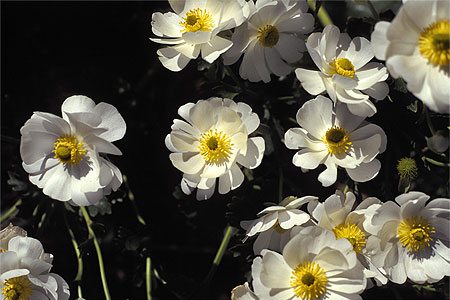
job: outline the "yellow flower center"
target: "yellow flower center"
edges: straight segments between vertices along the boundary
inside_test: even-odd
[[[437,22],[433,23],[424,29],[420,36],[418,40],[418,44],[421,55],[428,59],[428,61],[435,65],[444,66],[449,66],[450,55],[449,42],[449,20],[442,20]]]
[[[25,276],[16,277],[7,279],[3,282],[4,287],[2,289],[2,296],[3,294],[6,300],[29,300],[31,295],[33,291],[32,285],[29,279]]]
[[[54,144],[54,150],[52,151],[55,155],[54,158],[57,158],[61,163],[66,164],[66,162],[70,168],[73,164],[77,165],[83,158],[82,156],[86,154],[86,151],[83,146],[83,143],[78,141],[76,137],[71,135],[62,135]]]
[[[327,277],[324,270],[317,264],[313,262],[307,262],[298,265],[292,273],[290,284],[290,286],[294,288],[294,292],[298,297],[309,300],[316,299],[321,296],[325,292],[327,281]]]
[[[276,45],[279,39],[279,34],[278,30],[275,26],[271,25],[264,25],[266,26],[258,28],[258,33],[257,38],[259,42],[262,46],[271,48]]]
[[[331,71],[331,75],[336,74],[351,78],[354,78],[355,70],[353,64],[346,58],[338,58],[329,63],[332,69]]]
[[[212,31],[214,24],[212,16],[206,10],[198,9],[192,9],[186,13],[186,16],[182,18],[183,22],[178,23],[185,28],[180,32],[187,32],[208,31]]]
[[[328,152],[332,154],[339,154],[343,152],[347,152],[352,144],[350,140],[350,134],[341,126],[335,126],[328,129],[325,134],[322,138],[322,140],[328,148]]]
[[[361,253],[362,248],[366,245],[366,238],[364,232],[354,224],[348,223],[344,223],[346,224],[341,224],[337,226],[333,229],[334,234],[335,232],[336,239],[345,238],[352,244],[353,248],[353,250],[357,253]]]
[[[417,252],[420,248],[424,249],[426,244],[429,248],[431,240],[432,242],[433,240],[431,236],[435,231],[433,226],[425,219],[421,217],[414,216],[409,218],[404,219],[400,224],[398,228],[398,237],[400,242],[411,251]]]
[[[231,139],[224,133],[222,131],[218,132],[217,129],[213,130],[211,129],[204,133],[203,133],[200,139],[200,144],[198,147],[203,158],[208,163],[212,164],[221,165],[224,161],[228,161],[229,157],[231,153]]]

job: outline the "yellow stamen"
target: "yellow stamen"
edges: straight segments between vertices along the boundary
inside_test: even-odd
[[[325,292],[327,281],[327,277],[324,270],[317,264],[313,262],[306,262],[302,264],[299,264],[293,272],[291,277],[290,286],[294,288],[294,293],[302,299],[313,300],[319,298]]]
[[[275,26],[271,25],[265,25],[265,26],[258,29],[258,33],[257,38],[260,44],[265,47],[271,48],[277,44],[279,39],[279,34],[278,30]]]
[[[421,55],[428,59],[428,61],[435,65],[442,66],[449,66],[450,55],[449,42],[450,35],[449,24],[449,20],[442,20],[437,22],[433,23],[424,29],[420,36],[418,40],[419,51]]]
[[[343,152],[347,152],[350,148],[352,144],[350,140],[350,134],[341,126],[335,126],[328,129],[325,134],[322,138],[323,143],[327,146],[329,153],[334,154],[339,154]]]
[[[77,165],[83,158],[82,156],[86,154],[86,151],[83,146],[83,143],[78,141],[77,137],[70,135],[62,135],[54,144],[54,149],[52,152],[55,154],[54,158],[57,158],[60,162],[64,164],[68,164],[69,167],[73,165],[73,164]]]
[[[232,146],[230,137],[229,137],[224,133],[222,131],[218,132],[217,129],[213,130],[211,129],[204,133],[203,133],[200,139],[200,145],[198,146],[200,153],[206,161],[208,163],[213,164],[220,165],[229,159],[231,152]]]
[[[419,248],[423,250],[425,246],[430,247],[430,242],[433,242],[432,234],[435,233],[434,227],[425,219],[421,217],[414,216],[409,218],[404,219],[400,224],[398,228],[398,236],[399,240],[403,245],[403,247],[407,247],[410,251],[414,252],[418,252]]]
[[[345,238],[352,244],[353,248],[353,250],[357,253],[361,253],[362,248],[366,245],[366,238],[364,232],[354,224],[348,223],[344,223],[346,224],[341,224],[337,226],[333,229],[334,234],[335,232],[336,239]]]
[[[331,75],[336,74],[351,78],[354,78],[355,70],[353,64],[346,58],[339,58],[334,60],[328,64],[331,66]]]
[[[183,17],[183,22],[178,23],[185,28],[180,33],[187,32],[208,31],[212,31],[214,24],[212,16],[206,10],[198,9],[192,9],[188,12],[187,12],[185,17]]]
[[[31,295],[32,295],[33,291],[32,285],[29,279],[25,276],[16,277],[7,279],[3,282],[4,287],[2,289],[2,294],[5,298],[5,300],[29,300]]]

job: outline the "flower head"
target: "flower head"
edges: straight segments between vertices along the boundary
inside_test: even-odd
[[[67,201],[73,205],[89,205],[97,203],[103,196],[118,189],[122,181],[122,176],[119,169],[113,164],[98,154],[103,153],[121,155],[121,151],[111,143],[124,137],[127,125],[114,106],[102,102],[96,105],[91,99],[84,96],[73,96],[66,99],[62,105],[62,118],[49,113],[35,112],[20,130],[22,135],[20,149],[24,169],[29,173],[29,178],[32,183],[43,189],[43,193],[56,200]]]
[[[152,31],[159,38],[151,38],[152,41],[163,44],[172,45],[158,50],[157,53],[163,66],[172,71],[179,71],[183,69],[191,59],[196,59],[200,54],[204,60],[210,63],[214,62],[218,57],[232,46],[232,42],[217,35],[222,31],[230,29],[240,25],[248,16],[248,5],[246,1],[240,0],[232,0],[224,2],[219,0],[208,0],[204,1],[192,0],[184,0],[182,1],[169,1],[174,12],[163,13],[157,12],[152,14]]]
[[[371,40],[374,47],[375,56],[381,60],[385,60],[389,72],[393,78],[402,77],[407,83],[407,89],[423,102],[427,107],[436,112],[443,113],[450,113],[449,61],[450,57],[449,38],[449,0],[431,0],[426,2],[420,1],[403,1],[403,5],[391,23],[383,21],[377,23],[371,36]]]
[[[301,59],[305,50],[304,35],[312,31],[314,23],[314,19],[312,15],[307,13],[308,7],[305,0],[293,2],[284,0],[270,1],[257,0],[255,5],[249,1],[250,11],[250,18],[235,30],[232,37],[233,46],[223,55],[224,59],[224,64],[229,65],[235,63],[243,53],[244,57],[239,70],[239,74],[243,78],[253,82],[262,81],[267,82],[271,81],[270,74],[274,74],[278,76],[286,76],[293,70],[289,64],[297,61]]]
[[[369,98],[371,97],[377,100],[383,100],[387,95],[389,90],[388,85],[384,82],[388,76],[386,69],[381,63],[369,62],[374,56],[370,42],[364,38],[358,37],[351,40],[347,33],[340,33],[339,28],[333,25],[327,25],[322,33],[312,33],[308,38],[306,46],[311,57],[320,71],[314,71],[301,68],[296,69],[296,75],[305,90],[312,95],[317,95],[325,91],[334,102],[339,101],[347,104],[350,111],[354,114],[361,116],[371,116],[376,112],[376,108]]]
[[[418,173],[418,169],[414,159],[405,157],[399,160],[397,166],[397,170],[400,177],[402,179],[412,180],[416,178]]]
[[[297,121],[301,127],[289,129],[285,134],[285,144],[290,149],[300,150],[293,156],[293,164],[304,169],[316,169],[319,164],[323,164],[328,168],[318,176],[323,186],[330,186],[337,180],[337,166],[344,168],[352,179],[359,182],[365,182],[376,176],[380,168],[380,162],[374,157],[378,154],[384,152],[386,147],[386,136],[384,132],[379,126],[365,122],[364,117],[354,115],[349,111],[348,106],[338,102],[334,110],[332,100],[318,95],[315,99],[307,101],[297,112]]]
[[[409,192],[396,197],[395,201],[389,201],[378,207],[376,211],[365,220],[364,226],[372,235],[368,238],[366,249],[371,255],[371,260],[374,265],[383,270],[388,278],[395,283],[402,284],[408,279],[421,284],[427,282],[431,283],[439,281],[445,276],[450,276],[450,250],[448,246],[449,234],[450,199],[444,198],[435,199],[427,203],[429,196],[420,192]]]
[[[253,287],[256,295],[261,299],[295,299],[299,298],[307,300],[343,298],[360,299],[357,295],[366,288],[366,279],[362,267],[353,252],[351,244],[345,239],[336,239],[332,231],[315,226],[310,226],[304,228],[287,243],[281,255],[270,250],[262,250],[262,258],[258,257],[253,262],[252,269]]]
[[[259,218],[251,221],[242,221],[241,225],[246,231],[246,236],[249,237],[259,234],[253,245],[254,254],[260,254],[263,249],[268,249],[281,252],[285,245],[290,239],[291,233],[291,229],[297,226],[302,225],[310,220],[310,216],[298,208],[307,203],[317,201],[317,197],[309,196],[298,198],[290,196],[292,197],[286,197],[280,204],[280,205],[267,207],[257,214]]]
[[[166,145],[173,153],[169,155],[173,165],[184,173],[181,185],[183,192],[189,194],[197,187],[197,199],[201,200],[210,198],[214,192],[216,179],[219,178],[219,193],[224,194],[240,186],[244,179],[243,173],[237,164],[250,168],[256,168],[261,162],[265,147],[263,137],[248,137],[252,132],[256,130],[259,125],[259,118],[256,113],[253,113],[248,105],[242,102],[236,103],[229,99],[211,98],[207,100],[199,100],[196,104],[190,103],[183,105],[178,112],[181,117],[187,121],[174,120],[171,133],[166,136]]]
[[[17,235],[9,239],[6,249],[1,248],[0,257],[0,287],[2,299],[9,300],[17,300],[40,299],[45,300],[50,299],[54,300],[63,299],[69,299],[69,287],[63,278],[56,274],[50,272],[52,265],[53,255],[44,252],[42,245],[39,241],[33,238],[19,235]],[[6,236],[2,236],[2,245]]]

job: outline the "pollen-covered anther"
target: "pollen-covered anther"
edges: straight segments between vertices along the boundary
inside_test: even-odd
[[[345,58],[337,58],[339,59],[335,59],[331,62],[329,64],[331,68],[331,75],[336,74],[351,78],[355,78],[355,70],[353,65],[349,59]]]
[[[259,28],[257,38],[260,44],[265,47],[270,48],[271,48],[277,44],[279,39],[279,32],[277,28],[275,26],[271,25],[266,25],[264,26]]]
[[[302,299],[312,300],[317,299],[325,292],[327,281],[327,277],[324,270],[317,264],[313,262],[304,262],[306,263],[299,264],[292,273],[290,284],[291,288],[292,286],[295,294]]]
[[[400,242],[412,252],[417,252],[421,249],[425,249],[425,247],[430,247],[433,240],[432,236],[435,232],[435,228],[425,219],[421,217],[414,216],[409,218],[404,219],[400,224],[398,228],[398,232],[397,236]]]
[[[444,19],[440,21],[433,23],[424,29],[421,34],[418,40],[419,51],[421,55],[427,59],[431,63],[435,65],[442,66],[449,66],[450,56],[449,37],[450,39],[449,21]]]
[[[76,137],[72,135],[62,135],[54,144],[54,150],[52,151],[55,155],[54,158],[57,158],[61,163],[66,164],[70,167],[74,164],[77,165],[83,158],[86,153],[82,142],[78,141]]]
[[[196,8],[198,9],[192,9],[186,13],[186,16],[182,18],[183,22],[178,23],[185,28],[180,33],[187,32],[208,31],[212,31],[214,27],[214,22],[211,14],[206,11],[208,10],[204,9]]]
[[[225,163],[229,158],[231,153],[232,145],[230,137],[222,131],[219,132],[217,129],[211,129],[204,133],[203,133],[200,139],[200,144],[198,147],[203,158],[207,163],[215,164],[219,165]]]
[[[350,148],[352,144],[350,140],[350,134],[341,126],[333,126],[327,130],[325,134],[322,138],[323,143],[325,144],[328,149],[328,153],[335,154],[346,153]]]

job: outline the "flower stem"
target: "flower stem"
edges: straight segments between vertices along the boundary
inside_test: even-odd
[[[103,287],[106,300],[111,300],[105,274],[103,261],[100,246],[93,230],[91,226],[92,222],[85,207],[81,206],[80,208],[81,210],[87,226],[89,234],[89,237],[93,239],[94,244],[97,254],[100,272]]]
[[[319,20],[324,27],[330,24],[333,24],[332,20],[323,6],[321,6],[318,11],[317,14],[317,16]],[[316,1],[312,0],[308,0],[307,2],[311,9],[315,11],[316,9]]]
[[[80,283],[82,279],[83,269],[83,262],[81,254],[79,248],[79,246],[75,238],[75,236],[69,224],[67,217],[67,211],[68,210],[64,209],[63,214],[65,224],[71,238],[72,243],[77,259],[78,265],[78,269],[77,274],[74,280],[78,282],[78,286],[79,294],[81,294],[81,287]],[[64,204],[68,205],[67,203]]]
[[[147,299],[150,300],[152,299],[151,294],[151,261],[150,257],[147,257],[146,260],[146,287]]]
[[[367,0],[365,1],[368,7],[375,19],[377,22],[379,19],[379,15],[375,8],[371,2],[370,0]]]
[[[2,222],[7,219],[13,214],[17,211],[17,206],[21,205],[22,203],[22,199],[20,199],[6,212],[1,214],[0,221],[0,223],[4,223]]]
[[[132,204],[136,214],[136,216],[138,220],[141,224],[145,226],[146,224],[145,220],[143,218],[140,214],[137,206],[135,202],[135,197],[129,186],[127,177],[124,174],[123,176],[123,181],[128,191],[128,197]]]

